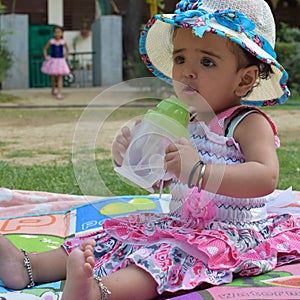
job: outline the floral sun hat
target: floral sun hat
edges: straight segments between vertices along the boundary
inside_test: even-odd
[[[174,14],[167,14],[157,15],[150,19],[145,28],[141,33],[140,42],[140,54],[145,64],[148,68],[155,76],[172,84],[173,48],[173,37],[174,27],[191,28],[194,34],[201,38],[205,32],[209,32],[214,33],[222,37],[227,38],[236,43],[265,63],[270,64],[273,72],[268,79],[260,79],[258,84],[249,95],[242,100],[242,104],[250,105],[263,106],[279,104],[283,104],[288,98],[290,94],[289,90],[287,86],[288,74],[281,64],[276,59],[276,53],[274,52],[275,40],[275,24],[273,16],[269,6],[264,0],[182,0],[177,5]]]

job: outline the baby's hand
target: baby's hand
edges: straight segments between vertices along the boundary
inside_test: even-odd
[[[121,166],[123,161],[123,158],[128,147],[130,143],[131,139],[131,132],[129,128],[129,127],[126,126],[121,129],[121,133],[118,135],[117,136],[112,145],[112,154],[116,163],[117,164]]]
[[[116,163],[120,166],[122,165],[123,159],[126,151],[131,141],[131,131],[129,127],[128,126],[124,126],[121,130],[121,132],[116,138],[113,143],[112,148],[112,154],[114,158],[115,163]],[[136,126],[141,123],[142,119],[137,119],[135,123],[135,127]]]
[[[200,158],[198,152],[186,138],[182,138],[174,143],[169,145],[166,149],[166,154],[165,158],[166,164],[166,170],[167,172],[175,175],[175,177],[184,183],[188,183],[189,176],[192,169],[195,164]]]

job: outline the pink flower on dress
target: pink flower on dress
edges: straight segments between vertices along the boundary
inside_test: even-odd
[[[168,285],[173,286],[180,286],[182,284],[183,278],[181,271],[182,271],[182,265],[177,265],[172,268],[168,277]]]
[[[112,256],[112,252],[110,251],[111,252],[107,252],[102,258],[101,256],[101,260],[104,259],[103,261],[109,260]]]
[[[162,249],[159,253],[155,254],[155,258],[156,264],[158,264],[164,272],[167,271],[172,264],[172,261],[168,254],[169,252],[169,250],[167,249]]]
[[[203,271],[203,267],[202,264],[199,263],[197,264],[193,267],[193,273],[198,276],[200,276]]]
[[[186,219],[190,219],[191,217],[195,219],[201,219],[202,221],[213,220],[216,215],[216,213],[217,209],[212,198],[210,197],[205,193],[201,191],[199,192],[197,187],[195,187],[189,192],[185,199],[183,211],[183,217]]]

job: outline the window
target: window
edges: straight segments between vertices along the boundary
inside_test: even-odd
[[[75,30],[90,29],[91,25],[94,21],[96,12],[96,0],[64,0],[64,30]]]
[[[2,4],[6,6],[6,13],[27,14],[29,15],[29,23],[35,25],[47,24],[48,20],[47,13],[47,0],[30,0],[30,5],[28,1],[18,1],[6,0],[2,0]],[[14,8],[14,4],[15,2],[15,6]]]

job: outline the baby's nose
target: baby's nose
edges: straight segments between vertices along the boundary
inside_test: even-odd
[[[187,67],[186,65],[183,71],[183,75],[188,78],[193,79],[197,78],[197,72],[194,67],[195,66],[190,65],[192,66],[187,65]]]

